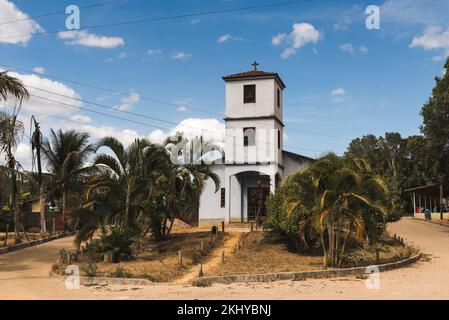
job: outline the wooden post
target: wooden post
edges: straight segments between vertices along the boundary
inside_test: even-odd
[[[179,264],[182,268],[183,265],[182,256],[182,252],[180,249],[178,252],[178,260]]]
[[[413,193],[413,205],[414,211],[413,216],[415,216],[416,212],[416,195],[414,191]]]
[[[439,203],[440,207],[440,220],[443,220],[444,217],[443,212],[443,186],[444,185],[440,184],[440,202],[439,200],[440,204]]]
[[[224,263],[225,256],[225,252],[226,251],[222,250],[221,255],[220,264],[223,265]]]
[[[222,232],[225,233],[225,223],[223,220],[221,224],[222,224]]]
[[[251,226],[251,232],[253,232],[254,227],[254,223],[252,223]]]
[[[419,206],[421,210],[422,208],[422,203],[421,199],[421,195],[419,192]]]
[[[198,267],[197,273],[197,277],[200,278],[204,276],[202,265],[203,264],[199,264]]]
[[[379,264],[380,260],[380,250],[378,249],[376,249],[376,263]]]
[[[4,244],[3,246],[5,247],[7,246],[8,236],[9,228],[9,224],[7,224],[6,227],[6,231],[5,235]]]
[[[108,264],[112,262],[112,254],[108,254],[110,253],[104,255],[104,263],[108,263]]]
[[[205,254],[204,247],[204,243],[205,242],[201,241],[200,246],[201,255],[204,255]]]

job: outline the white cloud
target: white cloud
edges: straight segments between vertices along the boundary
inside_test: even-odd
[[[130,95],[122,97],[121,102],[121,103],[117,108],[118,110],[127,111],[132,110],[133,106],[138,103],[141,99],[139,94],[137,93],[131,93]]]
[[[172,55],[172,59],[177,60],[187,60],[192,57],[192,56],[193,55],[182,52],[176,52]]]
[[[201,20],[199,19],[193,19],[192,21],[191,19],[191,24],[195,25],[196,24],[200,23]]]
[[[79,31],[67,31],[59,32],[57,36],[61,39],[66,40],[66,44],[71,45],[76,45],[97,48],[112,49],[121,46],[125,44],[123,38],[119,37],[112,37],[100,36],[89,32],[85,30]]]
[[[282,44],[285,40],[287,36],[286,33],[278,33],[278,34],[272,37],[272,44],[274,45],[278,45]]]
[[[162,54],[162,50],[158,49],[149,49],[147,52],[148,55],[153,56],[158,56]]]
[[[240,37],[234,36],[230,34],[226,34],[222,36],[217,40],[217,43],[223,44],[229,41],[244,41],[244,39]]]
[[[77,122],[86,123],[88,123],[92,121],[92,120],[89,116],[77,114],[70,117],[70,120]]]
[[[287,37],[284,33],[280,33],[272,38],[272,42],[275,46],[286,42],[290,44],[290,47],[286,48],[280,56],[285,59],[290,57],[292,55],[296,54],[297,50],[309,43],[317,43],[321,36],[319,31],[315,29],[313,25],[306,23],[295,23],[292,28],[293,30]]]
[[[360,46],[359,49],[360,52],[363,53],[368,53],[369,49],[368,51],[368,48],[364,46]]]
[[[335,23],[333,27],[334,27],[334,30],[339,31],[348,29],[351,24],[352,23],[350,19],[346,18],[341,20],[340,20]]]
[[[161,143],[168,137],[176,135],[176,133],[184,133],[185,137],[189,139],[202,135],[206,140],[211,140],[219,144],[223,141],[225,133],[225,127],[224,123],[220,123],[217,119],[204,119],[188,118],[179,123],[179,124],[167,132],[158,129],[152,132],[149,137],[153,142],[157,143]]]
[[[347,98],[347,93],[345,89],[343,88],[337,88],[333,90],[332,90],[331,94],[330,94],[332,98],[332,101],[336,103],[340,103],[344,102]]]
[[[35,73],[44,74],[46,69],[43,67],[36,67],[34,68],[33,69],[33,70]]]
[[[352,44],[353,43],[347,43],[340,45],[340,47],[339,47],[341,51],[352,53],[354,52],[354,48]]]
[[[21,74],[14,72],[9,72],[10,75],[23,81],[31,96],[28,100],[24,100],[22,104],[23,108],[32,112],[43,113],[50,115],[67,115],[73,113],[75,109],[58,103],[58,102],[70,104],[77,107],[83,106],[81,101],[70,99],[71,98],[75,98],[79,99],[80,95],[76,91],[62,83],[55,81],[33,74]],[[46,99],[50,99],[56,101],[56,102],[45,100]],[[33,88],[43,89],[47,91],[38,90]],[[45,98],[44,100],[37,97]],[[51,92],[57,93],[55,94],[49,92]]]
[[[411,48],[420,47],[427,51],[432,50],[444,50],[446,56],[449,55],[449,27],[445,30],[439,27],[427,27],[421,35],[415,36],[409,46]]]
[[[19,20],[23,20],[19,22],[9,23],[0,24],[0,43],[9,44],[14,44],[27,45],[31,38],[32,34],[45,31],[33,20],[24,20],[30,18],[27,14],[21,11],[16,7],[14,3],[6,0],[0,0],[0,22],[7,22]]]

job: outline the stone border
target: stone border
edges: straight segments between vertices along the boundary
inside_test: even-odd
[[[236,282],[269,282],[283,280],[290,280],[297,281],[309,279],[318,279],[338,277],[367,275],[366,274],[367,267],[357,267],[353,268],[312,271],[290,272],[266,274],[246,274],[222,276],[214,276],[197,278],[192,284],[194,286],[201,286],[199,287],[209,286],[214,283],[230,284]],[[407,266],[418,261],[422,257],[421,253],[404,260],[380,265],[377,266],[381,272]]]
[[[422,219],[414,217],[412,217],[413,220],[418,221],[422,221],[433,224],[438,225],[445,227],[449,227],[449,224],[444,223],[440,222],[442,220],[430,220]]]
[[[26,242],[11,246],[7,247],[1,247],[0,250],[0,255],[19,250],[31,247],[45,243],[65,237],[71,235],[71,233],[62,233],[60,234],[55,235],[42,239],[35,240],[28,242]]]
[[[85,285],[126,285],[145,286],[159,284],[145,279],[135,278],[118,278],[96,277],[86,277],[82,276],[80,279],[80,284]],[[50,272],[50,278],[54,278],[63,282],[71,275],[62,276],[64,275],[59,275],[53,272]]]

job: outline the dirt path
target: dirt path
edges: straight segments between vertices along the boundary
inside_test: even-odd
[[[213,250],[210,257],[203,265],[203,271],[205,275],[210,274],[210,270],[214,268],[219,265],[221,258],[221,254],[224,249],[225,255],[233,252],[241,234],[236,232],[228,232],[228,238],[222,246]],[[176,284],[188,284],[192,283],[197,276],[198,270],[198,266],[194,266],[187,274],[180,278],[175,281]]]
[[[377,290],[366,289],[365,281],[354,278],[347,278],[300,281],[296,282],[288,281],[269,283],[215,285],[205,288],[198,288],[180,284],[168,285],[164,284],[144,287],[84,287],[79,290],[68,290],[58,280],[49,279],[47,275],[51,265],[56,258],[58,249],[71,245],[71,238],[62,239],[40,246],[0,256],[0,298],[53,299],[228,299],[358,299],[449,299],[449,228],[417,220],[405,219],[388,227],[391,233],[396,233],[428,254],[429,261],[421,262],[406,268],[391,271],[381,274],[381,287]]]

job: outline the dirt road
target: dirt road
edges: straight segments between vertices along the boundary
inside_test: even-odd
[[[68,290],[60,281],[47,277],[52,263],[56,260],[58,249],[71,246],[72,238],[66,238],[39,246],[0,256],[0,299],[250,299],[377,299],[449,299],[449,228],[421,221],[406,219],[389,226],[390,232],[398,234],[408,242],[420,248],[427,258],[423,261],[409,267],[382,273],[380,280],[380,289],[367,289],[364,281],[353,277],[347,278],[293,282],[289,281],[268,283],[216,285],[206,288],[197,288],[186,285],[158,285],[142,287],[83,287],[79,290]]]

